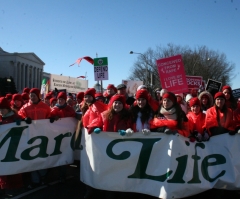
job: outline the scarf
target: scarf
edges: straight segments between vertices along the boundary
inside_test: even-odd
[[[161,106],[160,113],[163,114],[166,119],[171,120],[177,120],[177,118],[176,109],[174,107],[168,110],[162,107]]]

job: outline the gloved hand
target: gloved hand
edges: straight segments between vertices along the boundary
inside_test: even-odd
[[[101,131],[101,129],[99,128],[95,128],[94,131],[94,133],[99,134]]]
[[[156,128],[158,129],[156,131],[160,133],[164,133],[164,132],[166,128],[165,126],[163,127]]]
[[[142,129],[142,133],[145,135],[148,135],[152,132],[148,129]]]
[[[229,131],[229,133],[228,131],[229,135],[234,135],[238,132],[234,131]]]
[[[130,128],[128,128],[126,131],[126,136],[130,136],[135,132]]]
[[[126,131],[124,130],[118,130],[119,135],[124,136],[126,135]]]
[[[50,123],[53,123],[55,119],[52,117],[50,118],[49,119]]]
[[[174,135],[178,132],[174,131],[170,130],[172,129],[166,128],[164,131],[165,134],[172,135]]]
[[[16,119],[16,125],[21,125],[21,119]]]
[[[32,119],[29,117],[25,118],[24,120],[27,124],[31,124],[32,123]]]
[[[195,129],[192,133],[193,137],[194,136],[198,142],[202,142],[202,135],[197,131]]]
[[[203,141],[209,141],[210,137],[206,129],[203,131],[202,140]]]
[[[196,136],[195,136],[197,141],[200,142],[202,142],[202,135],[199,133],[198,132]]]

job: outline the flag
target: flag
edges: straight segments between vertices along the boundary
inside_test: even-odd
[[[46,83],[47,81],[45,77],[42,81],[41,88],[41,94],[45,94],[46,87]]]
[[[84,76],[78,76],[80,77],[76,77],[79,78],[87,78]]]
[[[91,57],[87,56],[83,56],[85,57],[82,57],[78,59],[72,64],[68,67],[72,66],[77,63],[78,65],[79,67],[79,65],[82,60],[83,59],[87,61],[92,64],[94,63],[94,61]]]

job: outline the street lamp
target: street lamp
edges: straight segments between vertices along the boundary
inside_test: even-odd
[[[151,67],[153,66],[149,65],[146,61],[145,66],[146,73],[145,80],[144,84],[147,86],[149,86],[148,83],[148,66],[147,65],[151,66]],[[141,54],[139,55],[143,56],[144,59],[147,60],[145,55],[141,53],[130,51],[130,54]],[[152,87],[152,77],[151,68],[150,70],[151,76],[151,80],[150,87]]]

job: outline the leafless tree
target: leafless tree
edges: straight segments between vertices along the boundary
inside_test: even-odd
[[[226,55],[217,51],[211,50],[204,46],[199,46],[193,49],[187,46],[180,46],[172,44],[169,44],[165,47],[157,46],[155,50],[150,48],[144,53],[138,55],[138,59],[134,64],[131,69],[131,74],[128,79],[135,80],[140,80],[152,88],[161,87],[160,81],[156,64],[156,60],[163,58],[169,57],[180,54],[182,55],[186,75],[193,76],[202,76],[206,83],[208,79],[211,79],[222,82],[223,85],[231,85],[231,80],[237,75],[234,75],[235,65],[234,63],[228,61]]]

